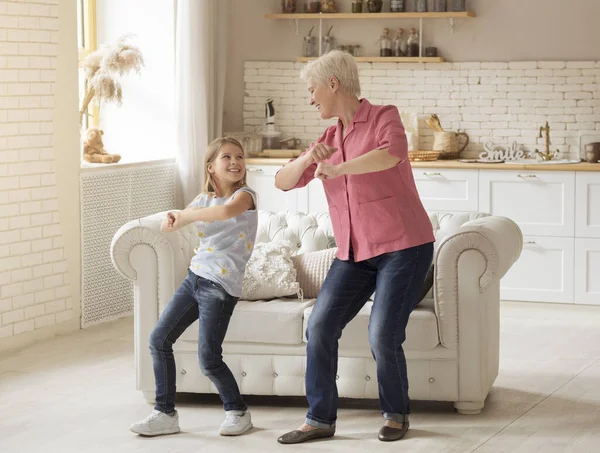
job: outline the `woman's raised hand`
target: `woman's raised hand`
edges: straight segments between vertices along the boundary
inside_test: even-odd
[[[327,163],[322,162],[318,164],[318,165],[316,170],[314,174],[315,178],[322,180],[331,179],[336,178],[341,175],[341,173],[339,165],[334,165]]]
[[[326,160],[330,158],[333,153],[337,151],[337,148],[332,147],[322,143],[318,143],[311,148],[307,154],[311,158],[314,163],[318,163]]]

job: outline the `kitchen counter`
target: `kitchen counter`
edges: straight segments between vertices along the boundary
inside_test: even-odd
[[[456,160],[439,160],[428,162],[411,162],[412,168],[465,169],[507,170],[549,171],[596,171],[600,172],[600,163],[587,163],[587,162],[567,164],[535,164],[475,163],[463,163]],[[246,158],[246,164],[251,165],[272,165],[281,166],[286,164],[292,159],[286,158]]]

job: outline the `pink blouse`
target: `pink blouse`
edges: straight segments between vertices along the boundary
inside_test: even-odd
[[[346,175],[323,181],[335,238],[338,247],[337,258],[348,261],[350,245],[356,262],[386,253],[405,249],[435,241],[431,223],[418,195],[409,159],[406,136],[397,108],[393,106],[374,106],[363,98],[344,139],[341,121],[335,126],[329,126],[316,143],[323,143],[338,148],[327,162],[337,164],[354,159],[373,150],[387,148],[391,154],[401,159],[397,165],[387,170],[359,175]],[[302,188],[313,179],[317,164],[312,164],[304,173],[294,188]]]

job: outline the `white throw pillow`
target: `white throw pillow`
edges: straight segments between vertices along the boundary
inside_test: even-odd
[[[337,252],[337,248],[331,248],[323,250],[308,252],[291,257],[297,272],[297,279],[303,292],[304,297],[309,298],[316,298],[320,290]]]
[[[246,266],[242,289],[241,300],[268,300],[285,296],[296,295],[300,297],[301,293],[299,284],[296,280],[296,272],[291,258],[292,254],[296,249],[290,241],[283,240],[263,243],[256,243],[252,254]]]

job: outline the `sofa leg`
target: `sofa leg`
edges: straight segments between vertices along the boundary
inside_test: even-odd
[[[155,398],[156,395],[154,390],[150,391],[142,391],[145,401],[150,404],[155,404],[156,401]]]
[[[480,413],[484,406],[484,401],[464,401],[462,402],[454,402],[454,407],[459,414],[466,415],[476,415]]]

